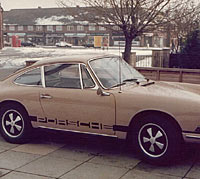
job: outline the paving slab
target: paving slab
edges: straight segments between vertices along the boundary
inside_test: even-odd
[[[0,153],[4,152],[8,150],[8,148],[3,146],[0,146]]]
[[[46,176],[53,177],[58,177],[78,166],[82,163],[81,161],[77,161],[61,158],[57,158],[46,156],[45,156],[22,167],[16,170],[22,172],[34,174]]]
[[[41,176],[25,173],[23,173],[14,171],[0,178],[3,179],[53,179],[55,178],[49,177]]]
[[[119,179],[146,179],[144,178],[149,179],[182,179],[182,177],[171,176],[169,175],[156,174],[142,171],[133,169],[134,170],[132,170],[127,173],[121,178]]]
[[[4,169],[0,169],[0,176],[2,179],[2,175],[3,176],[10,172],[10,170]]]
[[[200,163],[198,160],[198,163],[197,161],[191,169],[186,176],[188,178],[195,179],[199,179],[200,177]]]
[[[0,168],[11,169],[13,170],[22,166],[29,163],[34,160],[42,156],[38,155],[24,153],[12,151],[7,151],[0,154]]]
[[[89,161],[90,163],[101,164],[109,166],[119,167],[124,168],[131,169],[135,167],[140,161],[140,160],[131,156],[128,156],[124,154],[100,154],[100,155],[95,157]]]
[[[3,150],[4,149],[8,150],[16,147],[20,145],[19,144],[15,144],[9,143],[2,138],[0,134],[0,146]]]
[[[94,156],[98,155],[98,152],[80,149],[81,148],[70,147],[66,146],[68,147],[64,147],[49,154],[48,156],[58,158],[62,158],[74,160],[81,161],[83,162],[93,158]]]
[[[95,164],[91,163],[84,163],[84,164],[73,170],[68,173],[67,173],[60,178],[63,179],[120,179],[128,170],[129,169],[115,167],[111,166]]]
[[[42,155],[46,155],[54,151],[55,151],[64,146],[64,144],[49,143],[45,143],[35,142],[33,143],[29,143],[18,146],[12,149],[14,151],[27,153],[34,154]]]
[[[192,161],[187,161],[186,163],[182,163],[173,165],[165,166],[152,165],[142,162],[137,165],[134,169],[136,169],[140,171],[147,172],[150,174],[156,174],[169,175],[179,177],[184,177],[190,169],[192,165]]]

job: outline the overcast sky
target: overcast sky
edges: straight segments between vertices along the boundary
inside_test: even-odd
[[[39,6],[44,8],[48,8],[59,7],[57,2],[60,0],[0,0],[0,2],[4,10],[7,11],[11,9],[19,9],[34,8],[38,8]],[[73,5],[76,1],[80,6],[80,2],[77,1],[81,1],[79,0],[71,0],[71,1]],[[200,1],[198,0],[194,0],[198,3]]]
[[[5,11],[12,9],[16,9],[33,8],[37,8],[39,6],[45,8],[58,7],[57,2],[56,4],[56,0],[0,0],[2,6]]]

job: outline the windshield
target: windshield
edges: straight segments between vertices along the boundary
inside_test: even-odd
[[[110,88],[125,84],[128,82],[135,81],[133,82],[139,81],[143,81],[145,80],[144,76],[140,74],[140,73],[119,57],[105,57],[107,58],[96,59],[89,62],[92,69],[98,78],[102,85],[106,88]],[[121,75],[121,80],[120,77],[120,73]],[[120,61],[120,66],[119,64]]]

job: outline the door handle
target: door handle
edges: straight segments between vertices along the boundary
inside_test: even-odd
[[[52,96],[51,96],[47,94],[41,94],[40,97],[42,99],[52,99]]]

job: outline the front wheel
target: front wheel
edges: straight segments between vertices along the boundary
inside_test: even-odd
[[[137,150],[142,157],[149,162],[165,164],[170,162],[173,157],[174,160],[174,157],[178,156],[179,151],[180,149],[182,138],[181,139],[181,134],[174,124],[169,120],[167,120],[167,118],[159,116],[148,116],[143,119],[137,124],[133,127],[132,134],[133,143],[134,143]]]
[[[30,122],[28,119],[28,115],[26,111],[21,107],[17,105],[9,104],[11,105],[3,106],[0,110],[0,120],[1,118],[0,124],[0,128],[2,136],[5,140],[11,143],[24,143],[28,141],[31,131],[32,127]]]

